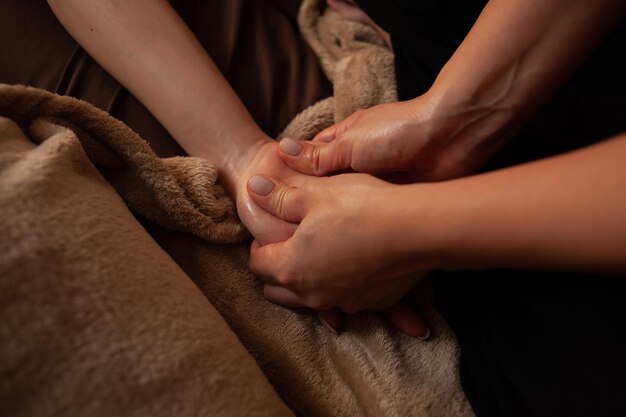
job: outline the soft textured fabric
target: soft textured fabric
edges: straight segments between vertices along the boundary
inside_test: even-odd
[[[622,398],[626,387],[626,337],[626,283],[623,279],[541,271],[504,271],[458,271],[438,274],[435,285],[437,305],[458,336],[461,348],[461,368],[463,385],[478,416],[609,416],[626,415],[626,401]],[[587,60],[550,102],[483,169],[488,170],[549,156],[587,145],[626,130],[626,23],[622,23]],[[401,99],[410,99],[423,93],[431,86],[442,67],[465,37],[485,4],[486,0],[423,0],[411,2],[400,0],[358,0],[372,18],[391,34],[394,47],[398,92]]]
[[[146,144],[123,124],[83,102],[25,87],[0,85],[0,115],[11,119],[3,119],[0,140],[0,214],[6,219],[1,230],[0,367],[0,415],[290,415],[253,362],[254,357],[280,397],[295,414],[305,416],[472,416],[458,381],[456,340],[433,308],[426,288],[412,296],[433,329],[434,339],[426,343],[402,334],[372,312],[349,317],[339,337],[324,328],[311,311],[286,309],[269,303],[262,296],[261,282],[248,271],[248,243],[224,244],[242,239],[243,231],[215,179],[213,167],[196,158],[159,159]],[[287,129],[295,136],[304,136],[354,110],[396,98],[390,54],[368,28],[323,14],[320,0],[306,0],[299,23],[318,52],[337,85],[333,98],[302,112]],[[355,71],[365,76],[360,83],[339,83]],[[251,356],[247,355],[211,305],[221,314]],[[121,198],[149,230],[152,240],[124,205]],[[371,68],[353,67],[354,62],[368,63]],[[336,49],[336,41],[346,49]]]
[[[321,130],[346,118],[357,110],[386,102],[397,101],[397,91],[393,67],[394,57],[376,31],[367,25],[345,20],[332,11],[320,15],[320,1],[305,1],[299,15],[299,24],[303,36],[319,58],[320,64],[326,75],[333,85],[333,95],[310,106],[295,117],[279,136],[303,139],[310,139]]]
[[[217,170],[204,159],[187,157],[158,158],[145,141],[125,125],[87,103],[68,97],[63,98],[37,89],[18,86],[0,85],[0,114],[26,126],[30,125],[34,119],[45,120],[73,130],[80,138],[85,151],[93,163],[126,201],[130,208],[147,219],[158,222],[166,227],[184,231],[213,242],[230,243],[245,240],[247,233],[237,218],[232,200],[227,196],[223,188],[217,182]],[[34,128],[37,133],[40,129],[37,124]]]
[[[227,324],[185,274],[136,221],[118,194],[92,164],[75,132],[39,118],[21,121],[32,122],[30,131],[23,131],[11,120],[0,116],[0,301],[0,415],[13,417],[28,416],[239,416],[243,415],[292,416]],[[24,94],[31,97],[44,92],[29,90]],[[0,98],[6,98],[6,87],[0,87]],[[49,98],[61,105],[67,99]]]

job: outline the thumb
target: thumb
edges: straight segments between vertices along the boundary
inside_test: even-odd
[[[327,143],[323,142],[298,141],[289,138],[285,138],[281,140],[279,147],[279,154],[282,160],[290,167],[300,172],[311,175],[322,176],[332,172],[350,168],[351,162],[351,147],[344,141],[335,140]]]
[[[252,200],[258,205],[273,215],[289,222],[300,222],[305,214],[305,202],[302,193],[298,188],[284,184],[274,179],[259,175],[257,175],[250,178],[247,184],[247,190]]]

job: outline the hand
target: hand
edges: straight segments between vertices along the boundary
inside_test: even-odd
[[[464,176],[473,172],[491,155],[492,150],[487,141],[481,142],[473,139],[483,132],[474,132],[472,122],[481,118],[484,113],[479,109],[455,110],[451,109],[443,110],[436,100],[426,94],[410,101],[384,104],[356,112],[341,122],[322,131],[311,142],[283,139],[280,145],[280,155],[287,165],[303,173],[320,176],[346,169],[372,174],[403,173],[408,181],[436,181]]]
[[[284,242],[261,246],[256,240],[251,246],[251,269],[266,282],[265,295],[270,300],[287,306],[326,309],[337,307],[350,314],[365,309],[385,309],[393,305],[418,282],[427,266],[417,264],[407,249],[401,222],[403,215],[401,202],[398,195],[399,188],[367,175],[350,174],[326,178],[310,178],[297,186],[288,186],[276,179],[258,176],[249,179],[248,189],[253,200],[267,211],[287,221],[300,223],[293,236]]]
[[[241,220],[259,244],[263,245],[283,241],[291,237],[297,225],[274,216],[254,204],[249,195],[246,188],[247,179],[252,175],[258,173],[275,177],[298,185],[308,177],[290,168],[279,158],[277,150],[278,143],[266,137],[257,143],[253,148],[249,149],[246,155],[238,159],[238,168],[233,175],[233,185],[229,191],[236,201],[237,210]]]
[[[247,191],[246,187],[247,179],[254,173],[260,173],[296,184],[301,184],[309,177],[291,169],[285,165],[278,155],[278,143],[267,138],[263,137],[241,157],[237,161],[226,173],[227,178],[226,184],[231,184],[228,191],[235,197],[238,213],[242,221],[253,235],[257,243],[261,245],[285,241],[292,236],[298,225],[278,218],[254,203]],[[409,335],[421,337],[427,339],[430,333],[423,320],[405,303],[400,303],[382,312],[400,330]],[[344,321],[341,312],[334,309],[317,312],[321,322],[335,332],[339,331]]]

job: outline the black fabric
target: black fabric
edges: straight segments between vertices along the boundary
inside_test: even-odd
[[[461,375],[463,387],[477,416],[626,416],[626,361],[624,357],[626,350],[626,280],[619,278],[605,278],[567,273],[557,273],[497,270],[456,274],[443,274],[435,279],[435,304],[457,336],[461,349]]]
[[[435,304],[457,336],[461,347],[461,376],[463,387],[477,416],[626,416],[626,280],[561,272],[496,270],[476,271],[436,272]],[[490,170],[541,158],[582,147],[626,130],[626,24],[622,23],[587,60],[555,97],[483,169]],[[427,91],[444,65],[470,30],[487,1],[471,0],[384,0],[357,0],[359,4],[373,20],[391,34],[396,60],[396,71],[400,100],[411,99]]]

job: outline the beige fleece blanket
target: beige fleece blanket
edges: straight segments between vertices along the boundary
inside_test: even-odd
[[[215,168],[197,158],[158,159],[132,130],[86,103],[25,87],[0,85],[0,365],[0,416],[63,415],[150,415],[154,416],[253,415],[358,416],[471,416],[471,411],[459,387],[456,340],[434,310],[426,292],[416,293],[416,301],[436,335],[429,343],[403,336],[372,312],[350,316],[340,337],[321,327],[313,313],[274,306],[263,299],[259,281],[247,271],[248,242],[241,243],[247,234],[237,220],[232,203],[217,182]],[[299,19],[304,36],[320,57],[325,71],[335,86],[334,96],[304,111],[284,130],[289,136],[306,137],[357,109],[395,99],[393,57],[371,28],[322,12],[318,0],[306,0]],[[129,211],[145,221],[149,234]]]

